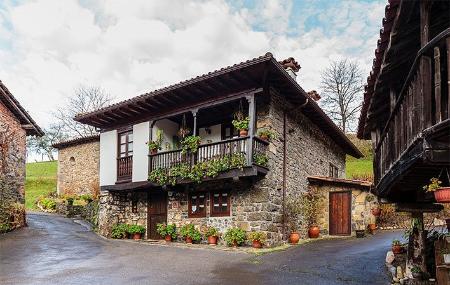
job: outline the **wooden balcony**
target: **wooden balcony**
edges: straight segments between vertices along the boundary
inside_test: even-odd
[[[132,174],[132,170],[133,158],[132,156],[128,156],[126,157],[118,158],[117,161],[117,181],[120,182],[127,181],[131,180]]]
[[[254,176],[260,174],[265,174],[267,171],[267,158],[266,154],[268,142],[255,137],[252,139],[249,137],[239,137],[218,142],[199,145],[197,153],[184,153],[180,150],[167,151],[149,155],[149,171],[160,171],[164,173],[169,177],[173,176],[174,170],[179,167],[186,167],[191,171],[196,165],[203,164],[208,166],[207,163],[220,161],[230,165],[224,171],[220,171],[217,176],[211,177],[205,176],[202,180],[207,180],[229,178],[244,176]],[[176,183],[190,183],[189,179],[176,178]]]
[[[374,172],[378,195],[395,200],[401,196],[404,202],[406,195],[410,201],[426,200],[420,185],[425,185],[430,178],[438,176],[442,168],[450,166],[450,107],[449,92],[450,76],[448,72],[448,67],[450,63],[450,29],[447,29],[432,40],[419,51],[400,92],[396,98],[395,105],[392,105],[390,116],[381,134],[375,134],[373,139],[376,143],[374,158]],[[404,194],[410,192],[409,196]]]

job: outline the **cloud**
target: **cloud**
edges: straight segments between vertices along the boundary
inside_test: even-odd
[[[5,1],[0,7],[0,78],[31,113],[39,123],[45,126],[51,122],[50,112],[65,101],[79,84],[100,85],[119,100],[129,98],[200,74],[258,56],[270,51],[280,60],[292,55],[303,65],[299,75],[300,84],[307,90],[317,89],[320,79],[320,73],[328,64],[330,59],[349,57],[357,60],[363,65],[365,72],[369,70],[384,9],[384,3],[378,0],[374,2],[341,1],[333,5],[323,5],[314,1],[305,1],[299,6],[297,1],[279,0],[256,1],[252,6],[245,1],[229,3],[223,0],[201,1],[170,0],[166,1],[136,0],[132,2],[124,0],[109,1],[105,0],[36,0],[17,3]]]

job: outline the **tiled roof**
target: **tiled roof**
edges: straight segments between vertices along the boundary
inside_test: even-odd
[[[78,145],[92,142],[99,141],[100,137],[99,135],[93,135],[91,136],[81,137],[73,139],[63,141],[56,143],[52,145],[54,148],[59,149],[66,148],[66,147]]]
[[[330,177],[322,176],[309,176],[307,178],[310,183],[326,183],[338,185],[349,185],[358,186],[370,189],[373,185],[372,182],[368,181],[358,180],[346,179]]]

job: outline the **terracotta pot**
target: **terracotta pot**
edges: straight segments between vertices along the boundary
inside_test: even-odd
[[[297,232],[292,232],[290,235],[289,240],[291,244],[296,244],[298,243],[300,238],[300,234]]]
[[[403,247],[400,245],[392,245],[392,252],[395,254],[399,254],[403,252]]]
[[[239,131],[239,133],[240,137],[243,137],[248,136],[248,130],[243,129]]]
[[[372,215],[375,215],[373,216],[377,217],[381,215],[381,209],[379,208],[373,208],[371,209]]]
[[[434,195],[435,199],[438,203],[450,203],[450,187],[442,187],[434,191]]]
[[[376,224],[368,224],[368,226],[369,230],[373,233],[377,228]]]
[[[170,235],[166,235],[164,239],[165,239],[166,242],[171,242],[172,240],[172,236]]]
[[[211,245],[217,245],[217,239],[219,239],[215,236],[208,236],[208,244]]]
[[[262,134],[261,136],[260,134],[260,139],[265,140],[263,141],[268,141],[269,139],[269,138],[266,134]]]
[[[310,226],[309,231],[308,229],[308,234],[309,238],[318,238],[320,234],[320,228],[317,226]]]
[[[141,238],[141,233],[134,233],[133,235],[133,239],[136,240],[140,240]]]
[[[255,248],[262,248],[262,244],[261,241],[255,240],[253,240],[252,243],[252,247]]]
[[[156,149],[151,149],[150,152],[151,155],[153,155],[157,154],[158,150]]]
[[[191,237],[186,237],[185,241],[187,242],[185,243],[192,244],[192,242],[193,242]]]

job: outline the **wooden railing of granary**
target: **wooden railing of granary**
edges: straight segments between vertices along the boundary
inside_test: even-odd
[[[377,144],[375,151],[375,174],[376,182],[379,182],[392,166],[401,159],[403,155],[415,146],[420,140],[425,130],[429,129],[449,119],[450,109],[450,100],[448,92],[443,92],[442,89],[449,90],[448,87],[443,89],[443,84],[450,84],[450,76],[448,70],[450,63],[450,27],[438,35],[419,50],[412,66],[394,105],[391,105],[391,114]]]
[[[241,155],[246,157],[246,166],[252,166],[254,162],[253,155],[260,154],[265,154],[267,148],[268,142],[255,137],[253,139],[253,144],[249,144],[251,139],[250,137],[240,137],[221,141],[200,145],[196,153],[187,153],[183,154],[181,150],[177,150],[167,151],[149,155],[149,168],[150,172],[157,169],[162,169],[168,172],[171,168],[183,164],[188,164],[191,168],[194,164],[223,158],[234,155]],[[249,156],[249,148],[251,145],[253,149],[250,152],[253,156]]]
[[[132,173],[133,156],[128,156],[126,157],[118,158],[117,161],[117,179],[120,180],[124,180],[131,179]]]

